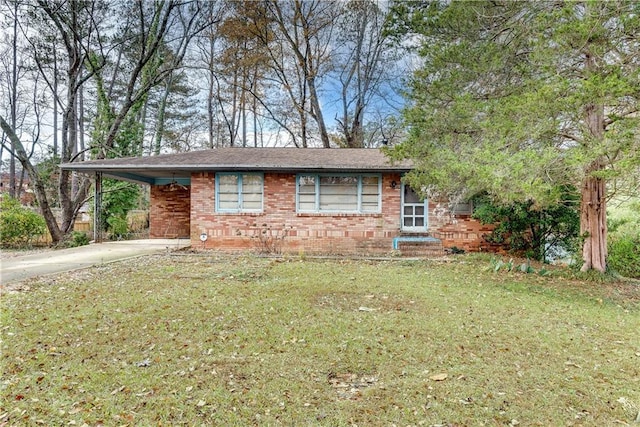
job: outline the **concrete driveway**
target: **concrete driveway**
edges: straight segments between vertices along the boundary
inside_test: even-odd
[[[0,282],[3,286],[13,282],[17,282],[40,276],[85,268],[92,266],[139,256],[176,250],[190,246],[190,241],[186,239],[147,239],[145,240],[137,240],[99,243],[73,248],[57,250],[47,250],[21,255],[3,256],[0,252]]]

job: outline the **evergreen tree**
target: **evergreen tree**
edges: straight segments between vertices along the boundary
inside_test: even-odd
[[[584,242],[582,251],[583,269],[605,271],[607,251],[606,201],[608,183],[629,174],[637,175],[640,162],[640,46],[640,2],[619,1],[549,2],[476,1],[400,2],[394,5],[393,32],[418,42],[417,48],[423,63],[411,79],[409,91],[410,106],[405,115],[410,134],[406,142],[394,150],[394,156],[414,158],[418,168],[407,178],[411,184],[425,193],[431,190],[468,196],[483,191],[501,202],[530,201],[535,209],[560,203],[565,185],[575,185],[580,191],[580,232]]]

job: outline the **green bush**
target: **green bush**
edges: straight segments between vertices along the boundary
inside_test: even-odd
[[[572,248],[579,232],[579,215],[577,209],[578,200],[575,188],[562,188],[564,202],[541,209],[537,208],[532,201],[516,202],[505,205],[496,203],[486,196],[478,196],[473,199],[474,205],[473,218],[477,219],[484,224],[492,224],[496,225],[495,229],[485,237],[486,241],[508,247],[510,251],[518,255],[544,262],[565,256]]]
[[[104,179],[103,182],[101,229],[109,232],[110,238],[121,239],[126,237],[129,232],[126,218],[129,211],[137,207],[141,194],[140,187],[132,184],[110,179]]]
[[[611,235],[608,244],[608,265],[609,269],[614,271],[623,276],[640,279],[640,234],[632,235],[627,234],[623,235]]]
[[[22,206],[18,200],[9,197],[3,196],[0,205],[0,244],[4,247],[23,247],[28,245],[36,238],[44,234],[46,230],[46,223],[42,217],[28,208]]]
[[[79,231],[76,231],[72,232],[72,246],[75,247],[87,245],[91,242],[90,241],[89,236],[84,232]]]
[[[119,215],[110,216],[107,220],[109,233],[111,239],[117,239],[115,240],[125,239],[129,234],[127,218]]]

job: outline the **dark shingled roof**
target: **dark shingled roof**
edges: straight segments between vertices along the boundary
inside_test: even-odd
[[[102,172],[104,176],[150,184],[160,184],[168,179],[189,178],[192,172],[207,171],[266,171],[299,172],[404,172],[411,169],[411,163],[407,161],[392,163],[379,149],[329,149],[309,148],[305,149],[293,148],[219,148],[207,150],[154,156],[97,160],[63,164],[59,166],[63,169],[86,173]]]

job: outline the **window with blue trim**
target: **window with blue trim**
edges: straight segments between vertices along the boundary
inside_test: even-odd
[[[262,212],[263,206],[263,176],[259,174],[235,173],[220,173],[216,175],[216,211],[221,212]]]
[[[324,212],[347,213],[379,213],[381,209],[381,175],[367,175],[345,174],[336,175],[318,174],[306,174],[297,176],[297,211],[302,212]]]

